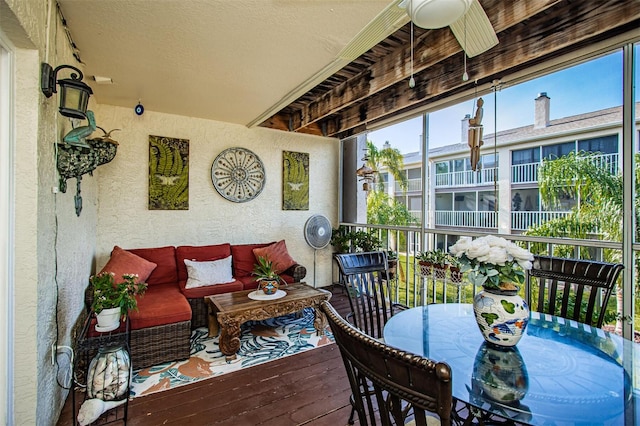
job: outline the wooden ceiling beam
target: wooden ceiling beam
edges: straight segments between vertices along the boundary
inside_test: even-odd
[[[509,37],[491,50],[476,57],[468,66],[469,73],[473,80],[491,81],[495,77],[513,72],[570,50],[576,45],[594,39],[603,34],[633,23],[640,22],[640,3],[620,0],[608,0],[600,2],[566,2],[543,16],[538,16],[528,22],[509,31]],[[353,135],[353,129],[360,127],[365,123],[389,117],[409,108],[424,105],[431,100],[459,90],[468,84],[461,81],[462,54],[458,54],[429,68],[416,76],[416,88],[410,89],[404,80],[371,96],[363,98],[361,102],[340,110],[336,110],[333,116],[327,118],[325,127],[330,129],[326,135],[343,137]]]
[[[376,94],[401,80],[408,79],[411,73],[410,64],[411,48],[408,42],[390,53],[364,71],[326,93],[317,100],[309,103],[302,107],[299,114],[293,114],[292,130],[297,131],[312,123],[325,118],[365,98]],[[417,36],[414,45],[414,75],[431,66],[462,51],[460,44],[448,27],[444,29],[426,31],[419,28],[415,29]],[[482,4],[495,30],[499,33],[566,0],[530,0],[525,2],[516,0],[482,0]]]

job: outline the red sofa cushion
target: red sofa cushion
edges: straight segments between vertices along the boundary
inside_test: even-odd
[[[149,285],[176,283],[178,279],[176,272],[176,267],[175,248],[172,246],[164,246],[166,247],[130,249],[129,251],[149,261],[157,264],[157,267],[153,271],[146,281]]]
[[[188,275],[185,263],[184,262],[185,259],[197,261],[210,261],[223,259],[231,255],[230,243],[224,243],[224,244],[200,246],[177,246],[176,251],[177,279],[173,282],[186,282]],[[185,287],[181,284],[181,288]]]
[[[252,277],[252,273],[257,260],[253,252],[253,249],[265,247],[274,243],[270,242],[271,243],[256,244],[231,245],[231,252],[233,259],[233,274],[236,279],[244,277]]]
[[[137,297],[138,303],[138,311],[132,310],[129,312],[130,322],[130,326],[132,330],[187,321],[191,320],[192,313],[191,308],[188,302],[181,292],[178,286],[174,283],[168,284],[156,284],[151,288],[148,289],[142,297]]]
[[[113,274],[115,283],[119,283],[124,282],[123,274],[134,274],[138,275],[138,282],[146,282],[151,274],[156,268],[157,264],[135,254],[129,251],[123,249],[116,245],[112,250],[110,259],[100,272],[109,272]]]
[[[265,247],[252,249],[256,258],[262,257],[271,262],[276,273],[280,274],[281,273],[297,263],[289,254],[284,239]]]

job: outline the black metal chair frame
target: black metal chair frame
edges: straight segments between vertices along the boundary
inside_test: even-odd
[[[531,308],[533,277],[537,282],[539,290],[534,310],[589,324],[599,328],[603,325],[607,305],[619,275],[624,268],[622,264],[596,261],[561,258],[549,256],[535,256],[532,269],[527,272],[525,292],[525,298]],[[586,303],[586,309],[582,306]]]
[[[432,414],[437,414],[442,425],[451,425],[453,399],[452,394],[451,368],[446,363],[438,362],[391,347],[359,330],[339,315],[329,302],[323,302],[322,309],[326,315],[336,342],[340,350],[354,398],[353,403],[361,425],[404,425],[407,420],[413,420],[416,426],[426,426],[428,418],[436,418]]]
[[[340,271],[340,281],[346,288],[349,298],[351,313],[348,318],[359,329],[370,336],[376,338],[382,338],[384,326],[390,317],[398,310],[406,309],[406,307],[392,302],[392,295],[388,271],[387,253],[381,251],[370,252],[344,253],[335,255]]]

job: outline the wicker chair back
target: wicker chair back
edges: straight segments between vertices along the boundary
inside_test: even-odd
[[[532,269],[527,272],[525,294],[531,310],[554,315],[584,323],[600,328],[603,324],[607,305],[618,277],[624,266],[620,264],[586,260],[570,259],[547,256],[535,256]],[[537,289],[537,298],[534,294]]]
[[[452,395],[451,369],[446,363],[438,362],[391,347],[363,333],[340,316],[328,302],[323,302],[322,308],[327,317],[336,342],[340,350],[352,390],[353,401],[360,425],[392,424],[403,425],[410,421],[417,426],[438,424],[435,414],[439,415],[440,425],[451,425]]]

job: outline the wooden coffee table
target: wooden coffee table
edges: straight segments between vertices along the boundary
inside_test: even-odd
[[[209,307],[209,315],[208,324],[210,337],[216,336],[220,331],[219,346],[221,351],[226,357],[228,361],[234,359],[240,347],[240,327],[242,323],[251,320],[262,320],[298,312],[307,307],[314,307],[314,327],[319,335],[323,334],[327,325],[326,318],[319,307],[322,302],[331,298],[331,293],[326,290],[314,288],[304,283],[293,283],[279,288],[287,293],[284,297],[268,300],[254,300],[248,297],[255,290],[250,290],[214,295],[205,297],[205,302]]]

